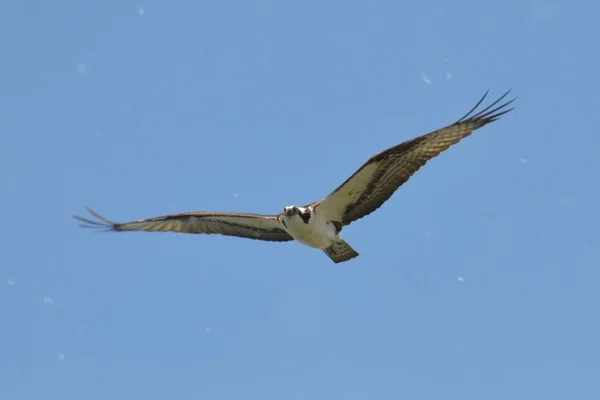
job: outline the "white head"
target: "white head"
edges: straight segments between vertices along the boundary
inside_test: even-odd
[[[283,210],[284,218],[287,220],[297,217],[301,218],[307,224],[311,216],[311,212],[310,208],[301,207],[295,206],[286,206]]]

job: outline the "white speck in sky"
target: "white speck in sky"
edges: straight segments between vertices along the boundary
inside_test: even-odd
[[[453,78],[453,76],[451,72],[447,72],[446,75],[446,79],[448,80],[452,80]]]
[[[240,195],[236,192],[234,192],[233,195],[234,198],[238,198],[239,196]]]
[[[60,353],[58,357],[59,361],[60,359],[61,361],[65,359],[64,353]]]
[[[459,276],[458,278],[457,276],[458,281],[463,282],[465,281],[464,277]]]
[[[44,296],[43,298],[43,302],[46,304],[54,304],[54,301],[52,297],[50,296]]]
[[[143,7],[139,7],[137,11],[139,15],[144,15],[145,12]]]
[[[86,73],[86,68],[85,64],[81,63],[78,63],[76,66],[76,73],[80,75]]]
[[[9,278],[8,281],[8,285],[10,286],[14,286],[16,283],[16,281],[12,279]]]
[[[528,160],[526,158],[522,157],[520,159],[519,157],[519,162],[523,164],[527,164],[528,162]]]
[[[206,334],[211,333],[212,329],[211,327],[204,327],[204,330]]]
[[[422,72],[421,74],[422,76],[422,80],[427,84],[431,85],[432,83],[431,81],[426,74]]]

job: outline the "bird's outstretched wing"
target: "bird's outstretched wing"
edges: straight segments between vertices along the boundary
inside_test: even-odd
[[[109,231],[129,231],[174,232],[194,234],[218,234],[267,241],[283,242],[294,240],[280,225],[276,215],[266,215],[237,213],[193,212],[162,216],[123,223],[119,223],[108,220],[86,207],[89,213],[97,219],[97,221],[78,216],[73,217],[81,222],[82,227],[102,229]]]
[[[486,97],[489,90],[466,115],[451,125],[401,143],[373,156],[335,190],[324,199],[311,205],[316,208],[317,213],[323,214],[328,220],[339,221],[345,226],[373,212],[391,197],[393,193],[417,171],[429,161],[476,130],[496,120],[501,116],[514,108],[506,109],[516,98],[498,105],[510,92],[510,90],[484,109],[474,113]]]

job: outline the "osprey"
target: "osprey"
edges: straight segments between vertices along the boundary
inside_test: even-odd
[[[487,95],[489,90],[466,115],[451,125],[407,141],[374,155],[336,189],[322,200],[303,206],[286,206],[281,213],[274,215],[264,215],[247,213],[191,212],[157,217],[122,223],[107,220],[90,209],[85,209],[99,221],[92,220],[78,216],[74,216],[84,227],[101,228],[112,231],[167,231],[194,234],[216,234],[276,242],[297,241],[312,248],[321,249],[335,264],[347,261],[360,255],[340,235],[342,228],[378,209],[403,184],[429,160],[435,157],[473,132],[512,110],[507,108],[516,98],[497,106],[508,94],[510,90],[484,109],[474,113]]]

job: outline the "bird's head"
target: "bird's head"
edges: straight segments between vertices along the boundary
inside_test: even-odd
[[[294,206],[285,206],[283,210],[284,215],[289,218],[295,215],[299,215],[301,212],[301,211],[298,207]]]
[[[298,216],[304,223],[308,223],[311,216],[311,209],[309,208],[293,206],[288,206],[283,209],[284,218],[288,221]]]

